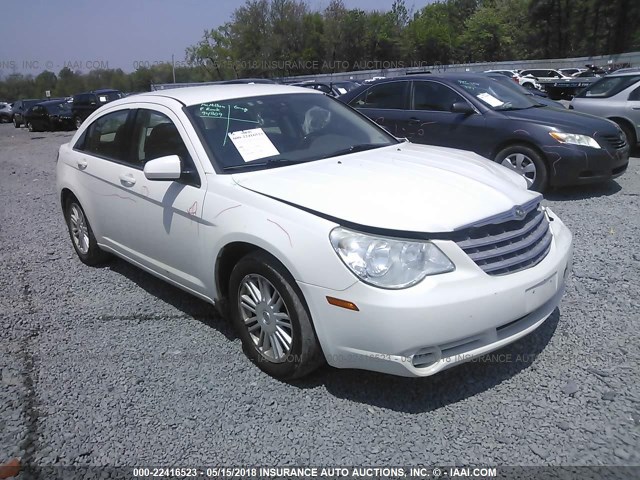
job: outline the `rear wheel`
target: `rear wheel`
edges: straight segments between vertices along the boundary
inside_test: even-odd
[[[82,208],[74,197],[67,202],[65,210],[65,217],[73,246],[78,256],[83,263],[92,266],[98,265],[105,262],[108,258],[108,254],[99,248],[90,225]]]
[[[504,149],[497,154],[495,161],[523,176],[527,182],[528,188],[539,192],[543,192],[548,183],[548,170],[544,161],[538,153],[530,147],[523,145],[514,145]]]
[[[243,257],[234,268],[230,277],[229,288],[229,305],[234,325],[242,341],[245,353],[262,370],[277,378],[285,379],[302,377],[318,367],[324,359],[312,325],[310,316],[301,293],[290,274],[277,260],[264,252],[256,252]]]
[[[83,121],[82,120],[80,117],[75,117],[74,120],[75,128],[78,129],[79,129],[82,124]]]
[[[27,121],[26,126],[30,132],[34,132],[35,130],[31,121]]]
[[[14,126],[15,128],[19,128],[20,127],[20,123],[14,116],[13,120]]]

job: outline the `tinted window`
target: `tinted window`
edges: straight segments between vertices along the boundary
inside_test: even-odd
[[[174,123],[165,115],[156,111],[141,108],[137,113],[134,129],[136,141],[136,146],[133,158],[138,167],[142,168],[147,161],[170,155],[178,155],[182,161],[183,169],[183,180],[191,184],[200,185],[199,177],[193,161],[183,140]]]
[[[467,101],[451,88],[439,83],[427,81],[418,81],[414,83],[414,109],[419,110],[442,111],[450,112],[454,102]]]
[[[636,101],[640,100],[640,87],[638,87],[630,93],[628,100],[631,101]]]
[[[604,98],[613,96],[632,85],[637,81],[640,80],[640,75],[630,75],[628,76],[614,76],[604,77],[594,83],[578,95],[580,97],[595,97]]]
[[[94,121],[88,128],[84,137],[84,141],[81,146],[80,141],[76,144],[76,148],[101,157],[112,159],[124,162],[128,159],[127,146],[131,144],[127,141],[127,121],[130,110],[120,110],[103,116]]]
[[[372,86],[349,103],[352,107],[361,108],[392,109],[405,109],[405,93],[408,82],[400,81],[402,82],[390,82]]]
[[[220,168],[229,171],[246,168],[262,168],[281,165],[293,162],[306,162],[362,150],[396,144],[397,140],[379,127],[343,104],[325,95],[310,92],[297,94],[271,95],[236,99],[227,101],[215,101],[187,107],[190,118],[203,143]]]

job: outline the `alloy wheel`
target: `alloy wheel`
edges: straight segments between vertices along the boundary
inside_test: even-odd
[[[271,362],[280,363],[286,361],[292,349],[293,337],[293,331],[292,322],[283,297],[273,284],[263,276],[256,274],[249,274],[244,277],[240,283],[238,291],[238,306],[243,322],[256,349],[263,357]]]
[[[84,255],[88,254],[89,250],[89,232],[86,220],[82,209],[76,204],[72,204],[70,211],[69,219],[72,237],[76,248]]]

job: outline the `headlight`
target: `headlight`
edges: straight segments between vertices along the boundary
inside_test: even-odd
[[[585,146],[600,149],[601,147],[595,139],[589,136],[585,135],[565,133],[555,132],[549,132],[550,136],[561,143],[564,143]]]
[[[341,259],[353,273],[364,282],[375,286],[392,289],[400,289],[409,287],[421,281],[427,276],[449,272],[455,269],[454,265],[433,243],[426,241],[420,242],[396,240],[391,238],[372,236],[336,227],[330,234],[330,240],[333,247]]]

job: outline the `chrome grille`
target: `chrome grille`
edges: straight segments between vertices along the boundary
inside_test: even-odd
[[[621,135],[603,135],[600,137],[607,141],[607,143],[616,149],[621,149],[625,147],[626,146],[626,142],[623,136]]]
[[[552,237],[549,227],[549,223],[544,213],[539,207],[532,210],[521,220],[515,220],[465,229],[463,235],[457,237],[456,242],[474,262],[488,274],[493,275],[502,275],[517,272],[534,266],[544,259],[550,250]]]

